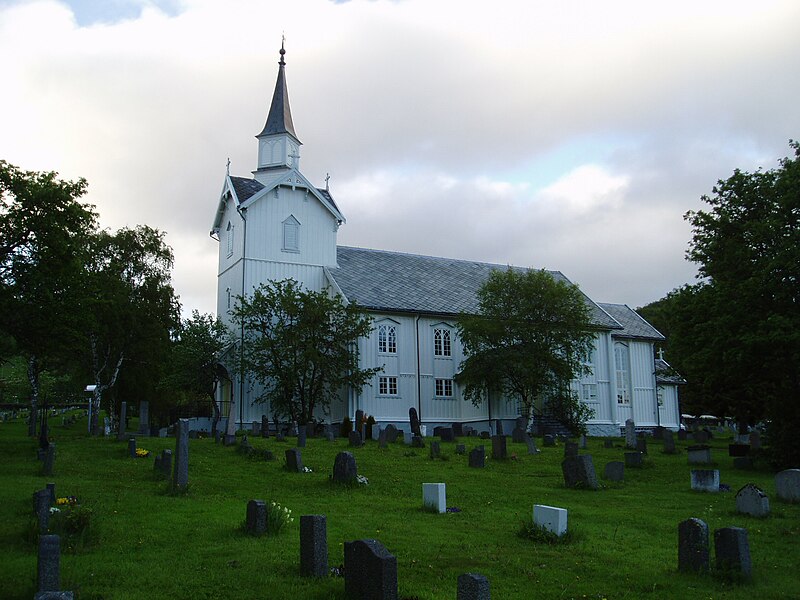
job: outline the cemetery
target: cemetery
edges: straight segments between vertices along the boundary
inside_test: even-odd
[[[179,421],[165,437],[143,437],[134,418],[125,433],[93,438],[80,426],[53,425],[50,448],[41,453],[20,418],[0,422],[0,447],[5,465],[0,472],[1,538],[0,597],[7,599],[42,597],[105,598],[396,598],[400,600],[434,600],[442,598],[777,598],[798,596],[794,567],[800,557],[800,471],[771,472],[755,454],[751,469],[734,468],[744,449],[728,453],[733,436],[724,432],[702,442],[713,455],[713,469],[689,462],[688,453],[699,441],[649,438],[645,455],[640,441],[636,468],[626,468],[626,438],[543,439],[516,432],[486,440],[444,427],[432,435],[406,440],[404,428],[355,440],[299,430],[284,437],[237,434],[229,445],[211,436],[191,436],[186,421]],[[58,529],[59,515],[78,509],[91,523],[92,535],[81,539]],[[564,544],[543,544],[519,533],[531,522],[565,538]]]

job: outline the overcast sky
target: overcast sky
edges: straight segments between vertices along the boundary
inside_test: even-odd
[[[177,259],[172,279],[185,311],[214,312],[217,244],[209,235],[229,157],[233,175],[249,176],[256,165],[256,135],[264,125],[275,80],[281,36],[285,33],[288,88],[295,128],[302,143],[301,171],[320,187],[329,172],[331,191],[348,222],[338,232],[341,244],[560,270],[595,300],[641,306],[694,279],[695,267],[683,259],[690,235],[683,213],[702,207],[700,197],[736,169],[772,168],[789,153],[788,140],[800,138],[800,2],[789,0],[484,2],[413,0],[397,2],[215,0],[0,1],[0,157],[27,170],[57,170],[64,178],[89,180],[87,200],[98,208],[103,226],[113,229],[145,223],[165,231]]]

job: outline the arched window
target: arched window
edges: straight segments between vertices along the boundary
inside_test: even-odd
[[[283,251],[290,252],[299,252],[299,235],[300,223],[296,220],[294,216],[290,215],[283,223]]]
[[[397,333],[396,326],[392,324],[382,324],[378,326],[378,351],[382,353],[397,354]]]
[[[441,357],[452,357],[451,348],[451,333],[449,329],[443,328],[436,328],[434,331],[434,355]]]
[[[226,232],[227,256],[229,257],[233,254],[234,240],[234,227],[230,221],[229,221],[227,225]]]
[[[627,345],[617,342],[614,347],[617,395],[617,400],[618,404],[630,404],[630,369],[629,350]]]

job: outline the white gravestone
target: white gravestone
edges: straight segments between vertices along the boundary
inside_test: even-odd
[[[559,536],[564,535],[567,531],[567,522],[568,512],[566,509],[543,505],[533,505],[533,520],[535,524]]]
[[[423,506],[436,510],[439,513],[446,513],[446,487],[445,483],[423,483]]]

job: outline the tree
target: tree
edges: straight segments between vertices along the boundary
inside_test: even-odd
[[[191,398],[209,400],[213,409],[212,434],[215,434],[220,417],[220,410],[216,400],[217,385],[225,375],[225,371],[220,362],[222,353],[232,342],[230,332],[219,319],[210,314],[202,314],[195,310],[190,318],[183,320],[171,350],[170,370],[164,382],[166,387],[182,391]]]
[[[709,209],[686,213],[694,233],[686,256],[699,265],[701,282],[678,293],[685,301],[679,314],[697,323],[701,314],[703,322],[673,338],[673,344],[680,342],[686,363],[696,359],[698,375],[704,383],[707,404],[716,408],[719,414],[731,414],[742,422],[752,424],[763,417],[769,420],[770,441],[780,464],[795,465],[800,461],[800,448],[793,442],[800,425],[800,268],[800,144],[790,141],[795,157],[782,159],[778,169],[748,173],[739,170],[713,188],[713,194],[702,198]],[[689,385],[697,385],[693,377]]]
[[[254,380],[263,385],[264,391],[258,401],[271,402],[272,410],[301,424],[313,422],[315,409],[327,410],[332,400],[338,397],[345,385],[360,390],[379,369],[360,369],[357,340],[370,334],[372,319],[354,303],[344,305],[340,297],[304,289],[294,280],[271,281],[255,289],[251,298],[239,297],[231,316],[245,334],[240,350],[242,368]]]
[[[585,406],[579,403],[570,389],[570,382],[584,372],[583,360],[593,346],[593,336],[587,300],[576,286],[565,281],[558,281],[544,270],[517,271],[510,268],[505,271],[494,271],[478,292],[479,311],[477,315],[460,315],[458,323],[458,333],[467,357],[462,363],[455,380],[464,387],[464,397],[478,406],[492,391],[519,398],[524,411],[529,414],[537,400],[547,399],[554,411],[573,426],[591,415],[575,413]]]
[[[87,182],[83,179],[74,182],[60,180],[55,172],[33,172],[23,171],[4,161],[0,161],[0,328],[14,339],[16,350],[26,359],[31,409],[28,434],[35,435],[40,391],[40,375],[44,369],[75,353],[76,348],[70,344],[75,340],[78,309],[76,302],[82,287],[81,271],[87,248],[87,242],[96,226],[96,216],[91,207],[82,204],[77,200],[86,193]]]

